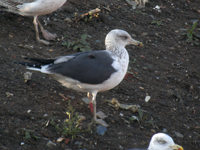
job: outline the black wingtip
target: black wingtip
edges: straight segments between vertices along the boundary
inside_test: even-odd
[[[34,63],[26,62],[13,62],[16,64],[22,65],[27,67],[31,67],[41,69],[41,64]]]
[[[48,65],[48,64],[52,64],[55,60],[56,59],[43,59],[35,58],[23,57],[25,58],[22,58],[30,62],[15,62],[13,63],[18,64],[28,67],[38,68],[41,69],[41,66]]]
[[[28,60],[30,60],[28,61],[34,62],[38,64],[45,65],[54,63],[55,59],[46,59],[34,58],[30,58],[26,57],[23,59]]]

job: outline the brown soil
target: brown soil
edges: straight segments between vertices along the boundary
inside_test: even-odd
[[[114,150],[138,147],[147,147],[150,139],[153,134],[157,132],[166,132],[174,138],[175,142],[181,145],[187,150],[199,150],[200,146],[200,46],[186,42],[187,38],[182,34],[186,33],[185,29],[191,28],[193,20],[200,19],[200,0],[151,0],[144,9],[140,9],[132,10],[131,6],[122,0],[69,0],[59,11],[39,18],[43,25],[46,21],[46,28],[59,36],[58,40],[53,42],[51,46],[45,46],[36,42],[34,28],[32,22],[32,18],[25,17],[5,12],[0,12],[0,106],[0,150],[44,150],[49,149],[46,145],[49,139],[57,144],[53,149],[78,149],[109,149]],[[32,80],[25,84],[23,74],[27,71],[24,67],[16,64],[13,62],[22,61],[24,56],[28,57],[51,58],[77,52],[62,46],[63,41],[70,40],[78,40],[83,33],[90,35],[87,41],[90,45],[92,49],[104,49],[104,38],[109,31],[116,28],[124,29],[133,35],[135,39],[142,41],[145,45],[143,49],[132,46],[127,46],[130,56],[130,66],[129,71],[134,73],[128,76],[120,85],[112,90],[103,93],[99,93],[97,97],[97,109],[105,112],[108,116],[105,121],[110,124],[105,136],[97,135],[95,127],[89,132],[80,133],[72,140],[69,135],[70,142],[66,144],[66,142],[56,143],[56,139],[62,136],[51,124],[46,127],[47,120],[54,120],[57,124],[61,124],[66,117],[66,113],[68,106],[68,102],[61,97],[59,93],[61,93],[71,100],[71,104],[78,113],[86,116],[86,122],[88,123],[92,117],[87,105],[82,103],[81,98],[87,95],[84,93],[79,93],[63,87],[51,77],[37,72],[33,72]],[[128,119],[133,115],[138,116],[138,113],[133,114],[132,112],[124,110],[116,109],[105,103],[105,100],[117,98],[121,103],[132,104],[139,104],[144,111],[144,115],[139,122]],[[75,12],[81,14],[97,7],[101,9],[100,16],[89,21],[80,20],[76,22],[67,23],[64,19],[73,17]],[[160,13],[153,9],[157,4],[162,8]],[[150,95],[151,99],[147,104],[144,100],[146,95]],[[199,31],[195,29],[195,33],[199,34]],[[26,112],[31,109],[30,113]],[[24,141],[24,145],[20,144]]]

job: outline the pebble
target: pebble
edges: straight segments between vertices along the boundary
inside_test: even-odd
[[[102,136],[106,133],[107,129],[106,127],[99,125],[98,125],[96,129],[97,134]]]
[[[134,121],[135,121],[135,120],[139,122],[139,118],[137,116],[133,115],[132,115],[130,119]]]
[[[65,139],[62,137],[60,137],[55,141],[59,143],[63,141]]]
[[[9,92],[7,92],[5,93],[7,97],[11,97],[15,95],[14,94]]]
[[[125,115],[122,113],[118,114],[122,117]]]
[[[148,101],[152,98],[150,96],[146,96],[145,98],[145,102],[150,102]]]
[[[83,142],[77,141],[73,144],[80,146],[84,143]]]
[[[31,81],[32,73],[30,72],[25,72],[24,75],[24,79],[25,83],[29,81],[30,79]]]
[[[27,109],[27,113],[30,113],[31,112],[30,108],[28,111]]]
[[[45,113],[43,116],[44,117],[48,117],[48,114]]]
[[[176,132],[174,132],[177,137],[182,138],[184,137],[184,135],[180,133],[175,131]]]
[[[163,128],[162,132],[167,133],[167,129],[165,128]]]
[[[73,22],[72,21],[71,19],[67,17],[68,18],[66,18],[63,20],[69,23]]]
[[[161,12],[160,6],[156,5],[153,9],[159,11],[157,12]]]
[[[90,102],[90,101],[87,97],[83,97],[85,98],[82,98],[82,100],[85,104],[89,104]]]
[[[119,145],[119,150],[123,150],[124,149],[123,146]]]
[[[140,35],[143,36],[147,36],[149,34],[146,32],[144,32]]]
[[[55,148],[56,147],[56,143],[53,142],[49,140],[46,145],[48,148]]]

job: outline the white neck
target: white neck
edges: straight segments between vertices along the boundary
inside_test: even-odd
[[[106,41],[106,50],[109,50],[110,51],[117,56],[121,58],[126,56],[123,55],[128,55],[128,53],[126,49],[125,50],[125,46],[119,43],[115,43],[110,41]]]

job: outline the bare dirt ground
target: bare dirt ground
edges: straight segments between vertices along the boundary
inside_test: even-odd
[[[200,0],[151,0],[144,9],[139,9],[133,10],[130,5],[123,0],[69,0],[61,9],[56,12],[39,18],[49,31],[57,33],[58,39],[49,46],[45,46],[40,44],[35,41],[35,34],[32,22],[32,18],[25,17],[5,12],[0,12],[0,150],[32,150],[61,149],[83,150],[98,149],[123,150],[136,147],[147,147],[150,139],[153,134],[157,132],[166,132],[174,138],[175,142],[181,145],[187,150],[199,150],[200,146],[200,59],[199,32],[200,26],[198,24],[194,32],[197,36],[192,36],[193,42],[187,42],[188,38],[185,35],[195,21],[200,19]],[[69,100],[74,110],[86,117],[85,124],[89,123],[92,116],[87,106],[81,100],[86,94],[73,91],[62,86],[52,78],[41,73],[33,72],[32,80],[27,83],[24,82],[23,74],[27,71],[24,67],[14,63],[17,61],[23,61],[23,57],[53,58],[58,56],[78,52],[61,44],[67,40],[74,41],[80,38],[83,33],[89,35],[87,41],[92,49],[104,49],[104,38],[109,31],[116,28],[123,29],[132,34],[134,38],[144,43],[144,48],[137,48],[133,46],[127,46],[131,61],[128,75],[119,86],[112,90],[103,93],[99,93],[97,97],[97,109],[102,111],[108,115],[106,121],[109,125],[107,132],[102,136],[97,134],[95,125],[88,131],[78,132],[74,138],[70,135],[63,134],[56,129],[56,125],[60,126],[67,117],[65,113],[69,111]],[[140,105],[143,111],[143,115],[129,111],[113,108],[104,101],[116,98],[119,102],[127,104],[136,104]],[[87,21],[84,19],[70,22],[64,21],[67,18],[73,18],[75,13],[82,14],[96,8],[101,8],[98,18],[93,17],[92,19]],[[153,9],[157,4],[161,7],[161,13]],[[133,121],[130,117],[134,115],[138,117],[140,121]],[[62,137],[66,138],[61,143],[56,142],[57,138]],[[150,100],[147,104],[144,100],[147,95],[151,96]],[[60,96],[62,93],[68,100],[64,99]],[[49,140],[55,144],[47,144]],[[194,38],[196,38],[196,43],[195,45]]]

